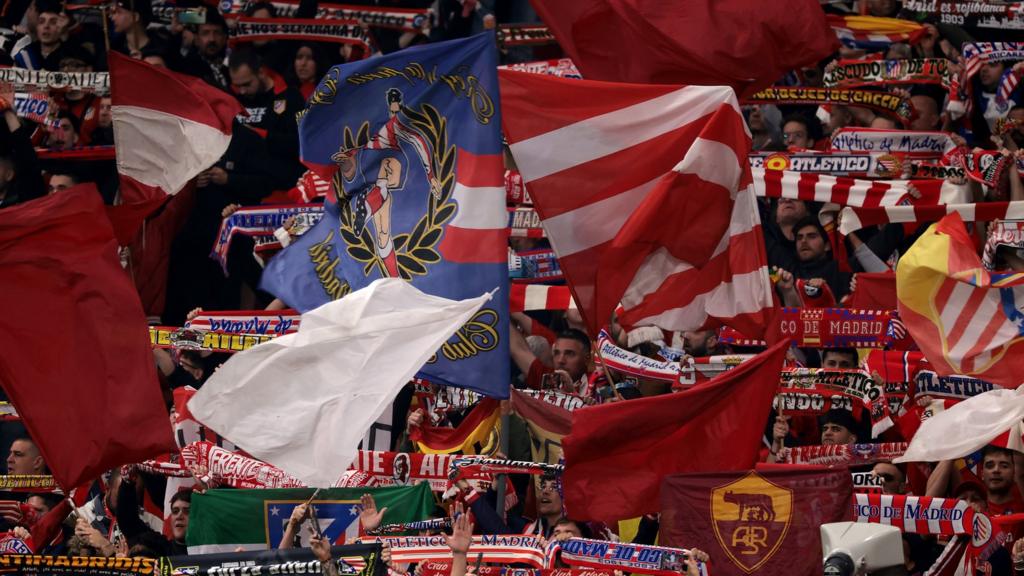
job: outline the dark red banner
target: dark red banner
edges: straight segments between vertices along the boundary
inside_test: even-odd
[[[832,470],[816,467],[808,467],[797,470],[766,466],[765,470],[667,476],[662,485],[661,544],[674,547],[698,548],[709,554],[715,576],[745,576],[755,572],[760,575],[820,574],[822,563],[819,527],[825,523],[848,520],[852,499],[851,474],[845,469]]]

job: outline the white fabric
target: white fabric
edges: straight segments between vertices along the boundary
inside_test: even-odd
[[[358,443],[372,424],[403,387],[452,334],[469,319],[491,296],[455,301],[425,294],[400,279],[379,279],[363,289],[302,315],[299,332],[277,338],[235,355],[217,371],[187,405],[195,418],[255,457],[281,468],[312,487],[331,487],[356,456]]]
[[[723,104],[731,105],[739,114],[739,106],[731,88],[719,86],[687,86],[639,103],[576,122],[509,145],[525,182],[529,183],[570,168],[622,151],[687,125],[715,111]]]
[[[1016,389],[996,389],[967,399],[947,409],[924,421],[913,438],[904,455],[893,461],[897,463],[908,462],[949,460],[966,456],[980,449],[1004,432],[1019,429],[1018,425],[1024,417],[1024,387]]]
[[[158,188],[169,194],[176,194],[194,177],[217,162],[227,150],[231,136],[212,126],[156,110],[132,106],[118,105],[112,107],[112,118],[116,147],[116,161],[118,173],[129,177],[140,183]]]

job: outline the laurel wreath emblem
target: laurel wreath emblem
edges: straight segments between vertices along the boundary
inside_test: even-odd
[[[441,259],[436,247],[441,238],[444,226],[455,214],[456,204],[450,201],[454,186],[455,174],[456,146],[448,144],[447,121],[431,104],[423,104],[416,110],[403,106],[401,111],[410,121],[411,125],[423,133],[430,145],[432,167],[440,186],[440,193],[437,198],[431,193],[427,194],[427,210],[410,233],[396,235],[392,238],[400,277],[410,281],[413,277],[427,275],[427,265],[439,263]],[[383,277],[387,275],[383,260],[378,256],[369,226],[364,226],[359,236],[355,233],[353,209],[348,194],[344,192],[340,175],[336,175],[334,181],[335,190],[343,191],[345,201],[341,203],[340,224],[340,233],[346,244],[348,254],[355,260],[364,264],[363,273],[368,277],[376,267]],[[357,145],[364,145],[368,138],[368,123],[363,123],[355,137],[350,136],[350,130],[346,127],[346,140],[350,139]]]

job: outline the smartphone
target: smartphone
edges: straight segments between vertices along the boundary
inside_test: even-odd
[[[194,9],[184,9],[176,11],[176,18],[179,23],[185,25],[193,24],[194,25],[202,24],[206,23],[206,8],[196,8]]]

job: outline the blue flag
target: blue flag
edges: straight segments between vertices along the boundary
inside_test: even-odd
[[[493,32],[471,38],[415,47],[389,55],[334,67],[320,82],[299,122],[302,161],[331,183],[338,198],[337,210],[269,263],[261,286],[301,312],[363,287],[380,277],[401,277],[426,293],[461,300],[498,288],[495,298],[451,338],[419,375],[435,383],[468,388],[491,397],[509,397],[507,225],[496,68],[497,54]]]

